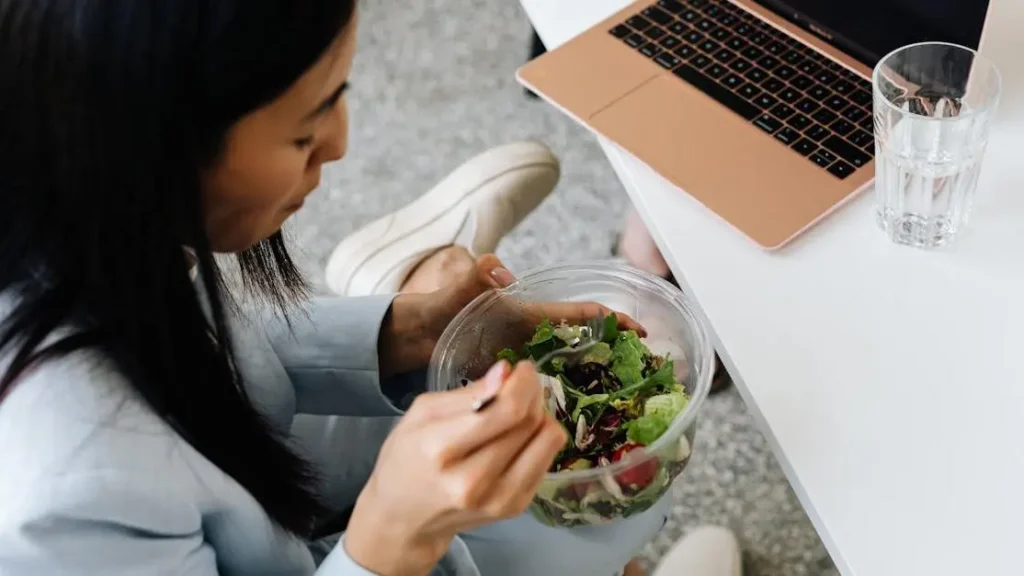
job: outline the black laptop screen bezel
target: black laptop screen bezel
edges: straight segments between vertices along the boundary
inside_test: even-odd
[[[820,38],[870,67],[874,67],[877,62],[889,52],[901,46],[924,41],[940,41],[963,45],[974,49],[978,47],[991,0],[758,0],[759,4]],[[934,11],[936,7],[947,10],[944,18],[927,18],[912,9],[924,10],[926,6]]]

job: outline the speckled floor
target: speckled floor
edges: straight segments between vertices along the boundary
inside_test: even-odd
[[[362,3],[360,45],[349,98],[352,126],[348,158],[325,172],[324,185],[290,226],[301,262],[322,289],[322,267],[335,243],[358,226],[413,199],[457,164],[490,146],[527,137],[545,142],[561,156],[563,178],[557,192],[504,242],[498,253],[513,270],[560,262],[606,257],[629,201],[592,137],[547,105],[524,98],[512,75],[527,53],[530,28],[516,0],[367,0]],[[745,547],[748,576],[836,575],[836,571],[739,396],[732,390],[709,401],[701,424],[696,454],[677,493],[678,505],[665,531],[645,552],[649,560],[657,559],[686,528],[703,523],[719,523],[735,529]]]

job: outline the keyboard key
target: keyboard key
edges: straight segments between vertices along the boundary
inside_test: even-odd
[[[739,94],[743,96],[749,100],[753,100],[753,99],[761,94],[761,90],[754,85],[749,83],[742,86],[738,91]]]
[[[796,107],[802,112],[806,114],[812,114],[820,108],[820,104],[809,98],[805,98],[799,102]]]
[[[797,112],[793,108],[789,106],[784,103],[780,103],[771,109],[771,113],[780,119],[785,120]]]
[[[772,54],[778,56],[783,54],[788,50],[788,46],[778,41],[774,41],[766,46],[767,51]]]
[[[850,94],[856,90],[853,84],[845,80],[841,79],[832,85],[832,90],[837,93],[845,96]]]
[[[734,28],[734,32],[739,35],[744,37],[748,37],[756,31],[750,24],[744,23]]]
[[[683,40],[684,40],[695,46],[704,40],[705,37],[699,32],[695,30],[691,30],[682,36]]]
[[[722,63],[726,63],[726,64],[736,58],[736,54],[727,49],[723,48],[716,52],[713,56],[715,60]]]
[[[824,104],[828,107],[834,111],[839,112],[845,109],[849,104],[847,100],[841,96],[837,95],[833,95],[824,100]]]
[[[854,133],[848,135],[846,138],[856,146],[865,149],[870,147],[872,152],[874,143],[873,135],[858,128]]]
[[[634,48],[638,48],[642,46],[646,43],[646,38],[640,34],[634,32],[625,38],[625,42],[630,46]]]
[[[807,59],[796,68],[801,72],[808,75],[813,75],[817,73],[822,67],[811,60]]]
[[[786,65],[782,65],[772,71],[774,75],[783,80],[787,81],[797,74],[796,70]]]
[[[796,113],[788,118],[785,122],[798,131],[804,131],[814,123],[806,116],[800,113]]]
[[[706,19],[699,20],[695,25],[696,28],[706,33],[711,31],[715,27],[715,23],[711,20],[704,18]]]
[[[855,106],[849,106],[842,112],[842,116],[851,122],[855,123],[860,121],[864,118],[868,116],[868,113],[862,108]]]
[[[763,50],[755,46],[749,46],[741,53],[744,57],[751,60],[755,60],[759,58],[764,55]]]
[[[786,84],[780,80],[776,78],[769,78],[769,79],[761,83],[761,87],[766,91],[775,94],[786,88]]]
[[[614,37],[622,39],[629,35],[631,32],[630,28],[622,24],[620,24],[609,31]]]
[[[769,134],[772,134],[784,126],[781,122],[767,114],[763,114],[754,121],[754,124]]]
[[[827,137],[831,135],[831,134],[827,129],[822,126],[816,124],[804,131],[805,135],[812,140],[819,142]]]
[[[837,156],[825,148],[820,148],[817,153],[821,155],[824,158],[830,163],[838,159]]]
[[[695,22],[701,19],[701,17],[699,13],[692,10],[686,10],[679,16],[683,21],[691,23]]]
[[[647,57],[652,58],[660,54],[662,50],[655,42],[650,42],[645,45],[638,50]]]
[[[685,10],[685,6],[679,2],[675,0],[659,0],[658,5],[669,12],[673,14],[678,14]]]
[[[783,55],[783,60],[790,65],[794,66],[800,64],[804,59],[804,55],[796,50],[791,50]]]
[[[650,6],[642,11],[642,14],[652,21],[663,26],[668,24],[674,20],[672,16],[656,6]]]
[[[687,60],[697,53],[695,48],[687,44],[683,44],[674,50],[674,54],[685,60]]]
[[[726,46],[734,51],[739,52],[744,50],[749,44],[739,37],[735,36],[726,42]]]
[[[754,83],[759,84],[769,77],[768,73],[758,68],[753,68],[745,74],[747,79]]]
[[[656,27],[649,27],[643,34],[652,40],[657,40],[666,35],[667,33],[666,31],[660,28]]]
[[[827,89],[820,85],[816,85],[806,92],[810,95],[810,96],[820,102],[825,100],[831,96],[831,92]]]
[[[710,33],[711,37],[720,42],[724,42],[731,37],[731,33],[728,29],[719,27]]]
[[[673,71],[674,74],[685,81],[747,120],[752,120],[760,114],[759,109],[723,86],[719,85],[690,66],[684,63]]]
[[[817,149],[817,145],[811,140],[806,138],[802,138],[790,147],[798,153],[804,156],[808,156]]]
[[[670,32],[680,37],[687,33],[691,29],[681,22],[675,21],[667,28]]]
[[[833,135],[822,142],[822,146],[833,152],[841,158],[856,167],[862,167],[871,161],[871,156],[837,136]]]
[[[707,5],[711,0],[689,0],[688,3],[695,9],[699,9]]]
[[[716,42],[710,39],[706,40],[698,45],[699,49],[707,54],[712,54],[719,49],[720,45]]]
[[[749,39],[752,43],[760,46],[767,44],[770,40],[769,36],[763,32],[758,31],[751,35]]]
[[[812,117],[814,120],[824,125],[829,125],[839,117],[835,113],[825,108],[822,108],[813,114]]]
[[[683,61],[676,56],[667,52],[663,52],[654,59],[656,63],[667,69],[671,70],[677,66]]]
[[[708,66],[711,62],[710,58],[702,54],[698,54],[689,60],[690,65],[699,70],[704,68]]]
[[[796,142],[801,138],[799,132],[788,127],[785,127],[775,133],[775,138],[788,145],[794,144]]]
[[[731,89],[735,89],[744,84],[744,81],[742,77],[733,73],[731,73],[723,79],[722,83]]]
[[[810,155],[810,159],[819,166],[826,167],[832,162],[818,152],[816,152]]]
[[[681,40],[671,35],[667,35],[659,41],[659,45],[663,48],[667,50],[671,50],[676,48],[682,44]]]
[[[829,126],[835,132],[839,134],[844,136],[850,133],[857,127],[853,124],[844,119],[838,119]]]
[[[739,18],[732,14],[725,14],[716,19],[719,23],[726,27],[732,27],[739,22]]]
[[[626,19],[626,24],[635,30],[641,32],[647,29],[652,25],[650,21],[639,15],[635,15],[627,20]]]
[[[718,16],[723,13],[721,6],[714,3],[712,3],[705,6],[702,10],[703,13],[708,16],[713,18]]]
[[[838,161],[828,167],[828,172],[840,179],[844,179],[854,172],[854,168],[842,161]]]
[[[825,85],[830,85],[838,79],[834,72],[827,70],[822,70],[815,75],[815,79],[819,82]]]
[[[751,68],[752,64],[748,61],[744,59],[740,58],[735,60],[729,65],[731,69],[737,72],[741,73],[745,72]]]
[[[757,61],[757,64],[764,69],[770,71],[780,65],[780,61],[776,57],[766,55]]]
[[[788,81],[793,85],[793,86],[800,90],[805,91],[814,84],[812,79],[807,76],[801,74],[801,75],[795,77]]]
[[[777,99],[767,93],[763,93],[755,99],[754,98],[754,103],[761,108],[767,110],[771,108],[777,104]]]
[[[869,92],[862,90],[856,90],[853,94],[849,96],[850,100],[857,104],[861,106],[869,106],[872,102],[872,96]]]
[[[874,120],[873,116],[869,116],[859,122],[858,125],[863,130],[873,133],[874,129]]]
[[[716,63],[711,65],[711,66],[704,70],[704,73],[714,79],[718,79],[728,73],[728,69],[720,64]]]
[[[781,100],[790,104],[794,103],[802,97],[801,93],[795,89],[791,87],[785,87],[782,91],[775,93]]]

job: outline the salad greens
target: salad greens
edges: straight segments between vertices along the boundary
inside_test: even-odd
[[[651,445],[666,432],[675,418],[688,407],[689,399],[684,387],[675,379],[673,359],[653,354],[635,331],[619,331],[617,318],[612,313],[606,319],[603,341],[593,346],[570,365],[560,356],[538,368],[545,391],[545,405],[567,431],[569,440],[553,464],[551,472],[571,472],[607,466],[624,458],[630,451]],[[548,523],[568,526],[603,522],[647,509],[664,494],[689,457],[689,445],[684,435],[685,450],[670,448],[669,463],[653,456],[613,475],[605,474],[599,481],[558,483],[547,481],[532,506],[535,513]],[[530,360],[536,362],[552,351],[580,343],[583,327],[565,324],[555,325],[545,319],[536,329],[531,339],[518,350],[504,349],[497,357],[512,362]]]

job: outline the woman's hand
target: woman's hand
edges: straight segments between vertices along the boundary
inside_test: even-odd
[[[424,574],[444,555],[455,533],[523,514],[553,460],[567,440],[563,428],[543,409],[540,384],[531,364],[523,363],[512,369],[504,362],[493,367],[482,380],[455,391],[423,394],[416,400],[383,445],[374,470],[358,500],[344,540],[348,554],[365,568],[385,576]],[[478,413],[471,409],[475,400],[493,396],[497,398],[486,410]]]
[[[396,298],[381,334],[380,359],[381,372],[385,377],[422,368],[428,364],[435,346],[445,329],[458,313],[477,297],[487,291],[507,287],[516,280],[495,255],[485,255],[476,260],[476,265],[454,275],[450,284],[430,294],[402,294]],[[518,316],[522,322],[522,332],[527,340],[536,326],[545,318],[557,323],[563,320],[581,324],[599,315],[609,315],[612,311],[600,304],[589,302],[560,302],[510,307],[505,314]],[[645,336],[644,328],[631,318],[621,313],[617,313],[620,329],[633,329]]]

